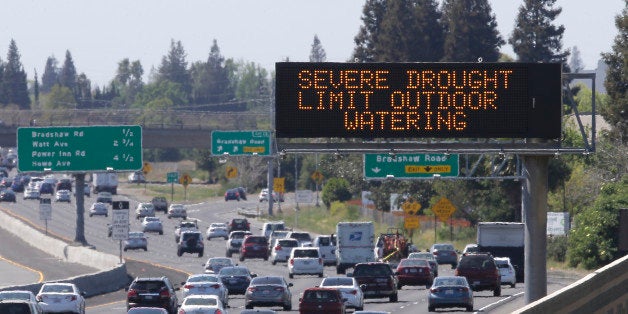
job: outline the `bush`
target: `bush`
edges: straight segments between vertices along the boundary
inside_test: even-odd
[[[565,262],[566,258],[568,246],[568,238],[565,236],[556,236],[548,238],[547,243],[547,258],[559,262]]]
[[[332,203],[330,209],[330,213],[332,217],[337,217],[342,218],[341,221],[354,221],[359,219],[360,215],[359,208],[354,205],[347,205],[346,203],[338,202],[337,201]]]
[[[349,190],[349,185],[348,181],[342,178],[330,178],[325,185],[322,191],[322,200],[328,209],[330,209],[331,203],[335,201],[346,201],[351,199],[351,194]]]

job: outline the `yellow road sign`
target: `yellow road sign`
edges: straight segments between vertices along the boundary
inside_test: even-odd
[[[185,186],[186,188],[192,181],[192,179],[190,175],[186,173],[179,178],[179,183]]]
[[[226,177],[230,179],[232,178],[236,178],[238,175],[238,169],[235,167],[231,166],[227,166],[226,169]]]
[[[425,166],[407,165],[405,168],[406,173],[424,173],[428,174],[433,173],[451,173],[452,171],[451,166],[449,165],[433,165]]]
[[[442,197],[437,203],[432,206],[432,210],[436,216],[438,216],[441,221],[445,221],[456,211],[456,207],[446,198]]]
[[[416,229],[420,227],[420,223],[419,218],[418,216],[414,216],[406,215],[405,219],[404,220],[404,228],[407,229]]]
[[[284,193],[285,191],[285,187],[284,182],[285,184],[285,179],[284,177],[280,177],[278,178],[274,178],[273,183],[273,190],[279,193]]]
[[[142,172],[145,174],[147,174],[151,172],[152,171],[152,167],[150,163],[146,162],[143,163]]]
[[[413,201],[407,201],[402,204],[402,208],[404,212],[405,213],[409,215],[416,215],[419,210],[420,210],[421,206],[421,204],[417,202]]]
[[[324,177],[322,173],[318,171],[314,171],[311,176],[311,178],[315,181],[319,182],[323,180]]]

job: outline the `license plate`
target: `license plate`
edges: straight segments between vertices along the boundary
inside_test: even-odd
[[[304,262],[303,260],[303,264],[308,265],[310,264],[310,261],[309,260],[305,260]]]
[[[263,294],[269,294],[270,293],[269,290],[265,290],[264,289]]]
[[[53,303],[60,303],[61,299],[59,298],[54,298],[53,301]]]
[[[451,290],[447,290],[446,289],[445,294],[449,295],[453,294],[453,291]]]
[[[153,299],[153,296],[148,295],[146,296],[145,297],[146,300],[150,300]]]
[[[228,281],[230,282],[228,283],[232,284],[236,284],[239,282],[237,280],[233,279]]]
[[[480,285],[481,282],[479,281],[474,281],[473,285]]]
[[[409,272],[412,273],[416,273],[417,271],[418,270],[411,268],[413,269],[409,269]]]

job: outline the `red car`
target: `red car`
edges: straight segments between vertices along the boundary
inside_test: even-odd
[[[315,288],[309,288],[304,291],[302,296],[299,300],[299,314],[309,313],[313,313],[317,314],[321,313],[330,314],[345,314],[345,310],[344,301],[347,299],[343,299],[340,290],[331,288]]]
[[[412,286],[425,285],[426,289],[430,288],[434,279],[429,262],[423,259],[416,259],[402,259],[399,264],[395,272],[398,280],[397,288],[401,290],[404,285]]]
[[[267,238],[264,236],[258,236],[250,235],[245,237],[242,243],[240,250],[240,256],[239,260],[243,261],[247,258],[262,258],[266,261],[269,257],[268,242]]]

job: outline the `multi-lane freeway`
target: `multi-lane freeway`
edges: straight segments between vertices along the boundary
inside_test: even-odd
[[[186,274],[199,273],[203,272],[202,265],[208,257],[225,255],[225,240],[219,239],[205,240],[205,255],[201,259],[195,254],[185,254],[181,257],[177,257],[173,229],[178,220],[168,220],[163,213],[158,213],[164,224],[164,234],[149,233],[148,251],[132,251],[122,252],[123,258],[127,259],[130,275],[166,275],[178,283],[184,280]],[[188,205],[188,219],[198,219],[203,234],[211,222],[225,222],[238,215],[236,210],[240,207],[256,208],[256,198],[251,197],[249,201],[226,202],[220,197],[201,203]],[[392,303],[385,299],[374,299],[366,300],[365,309],[387,311],[394,313],[427,313],[427,301],[428,291],[423,287],[404,287],[399,294],[399,302]],[[107,237],[107,223],[110,223],[111,217],[96,216],[90,217],[85,214],[85,235],[87,242],[98,250],[115,255],[119,255],[119,243]],[[74,203],[53,203],[52,220],[48,222],[48,232],[71,241],[75,235],[76,207]],[[87,299],[87,313],[126,313],[124,291],[118,291],[113,293]],[[3,203],[2,208],[11,214],[41,227],[44,223],[39,220],[39,202],[18,198],[18,203]],[[502,296],[494,297],[490,291],[475,292],[475,311],[492,308],[494,304],[521,294],[523,290],[523,284],[518,284],[515,289],[503,285]],[[243,262],[255,273],[261,275],[281,275],[288,278],[287,266],[280,263],[274,266],[270,262],[259,259],[254,259]],[[315,276],[297,276],[287,280],[293,283],[292,294],[293,312],[298,312],[298,296],[304,289],[320,284],[320,279]],[[125,194],[125,189],[121,188],[113,200],[129,200],[131,209],[131,230],[141,230],[140,221],[134,219],[133,210],[139,201]],[[231,296],[229,313],[239,313],[244,307],[243,296]],[[263,222],[255,219],[250,219],[252,223],[251,229],[254,233],[258,233]],[[454,271],[444,264],[438,272],[442,275],[452,275]],[[326,267],[324,276],[336,276],[335,267]],[[568,282],[557,282],[547,289],[552,291],[564,286]],[[95,197],[85,198],[85,209],[89,208]]]

